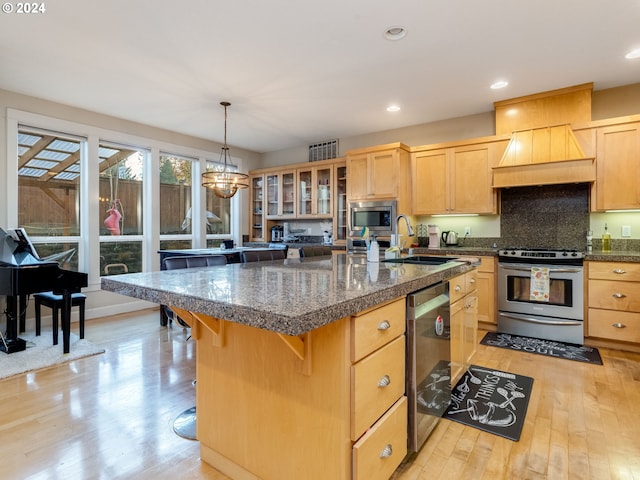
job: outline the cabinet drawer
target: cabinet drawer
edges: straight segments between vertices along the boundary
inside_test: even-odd
[[[354,363],[387,343],[405,332],[406,324],[406,303],[404,297],[393,302],[367,312],[361,315],[352,317],[351,322],[351,361]]]
[[[593,262],[589,262],[589,279],[596,279],[613,280],[624,281],[640,281],[640,263],[607,262]]]
[[[477,270],[475,269],[462,275],[455,277],[449,281],[449,291],[451,304],[460,299],[473,290],[477,289]]]
[[[615,312],[608,310],[602,310],[589,308],[589,318],[588,333],[590,337],[597,337],[607,339],[629,342],[640,343],[640,313],[620,312]]]
[[[403,396],[392,407],[357,443],[353,447],[353,480],[388,480],[406,455],[407,451],[407,398]]]
[[[589,280],[588,284],[589,288],[589,307],[634,312],[640,312],[640,282],[626,282],[606,280]]]
[[[496,258],[494,257],[479,257],[481,262],[481,263],[478,267],[478,272],[487,273],[494,273],[495,271],[495,263]]]
[[[356,440],[399,398],[404,395],[405,387],[405,336],[402,335],[371,355],[365,358],[351,367],[351,390],[352,394],[351,415],[351,430],[352,440]]]

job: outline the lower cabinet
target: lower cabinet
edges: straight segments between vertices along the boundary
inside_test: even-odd
[[[470,364],[476,350],[478,317],[478,302],[477,271],[474,270],[449,280],[450,303],[451,372],[451,382],[453,386]]]
[[[478,301],[478,323],[488,330],[497,330],[496,305],[497,305],[496,288],[497,257],[489,256],[480,257],[481,263],[478,267],[477,279]]]
[[[351,438],[353,442],[353,480],[385,480],[389,478],[407,454],[407,403],[405,393],[405,361],[406,351],[405,328],[405,299],[402,298],[374,309],[363,312],[351,318]]]
[[[200,444],[201,459],[231,478],[275,480],[286,479],[325,480],[388,480],[407,454],[407,398],[405,394],[405,333],[406,299],[401,297],[336,321],[300,336],[290,336],[232,322],[208,320],[191,330],[198,344],[196,406],[198,413],[197,438]]]
[[[588,326],[585,334],[589,337],[636,344],[640,344],[640,263],[610,262],[588,262]]]

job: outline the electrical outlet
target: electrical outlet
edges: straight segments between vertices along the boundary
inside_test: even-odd
[[[471,234],[471,227],[469,226],[465,226],[464,231],[464,235],[466,236],[470,236]]]
[[[627,225],[623,225],[622,228],[622,237],[631,237],[631,226]]]

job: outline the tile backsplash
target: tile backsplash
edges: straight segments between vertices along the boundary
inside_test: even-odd
[[[589,228],[589,184],[563,184],[559,185],[508,188],[501,191],[501,238],[498,246],[513,246],[586,249],[586,233]]]

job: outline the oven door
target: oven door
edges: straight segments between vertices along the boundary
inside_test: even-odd
[[[584,314],[583,308],[584,282],[582,266],[569,266],[547,265],[541,266],[549,269],[548,284],[544,286],[549,295],[543,297],[532,295],[532,277],[532,269],[538,265],[524,264],[499,263],[498,292],[498,311],[567,319],[583,320]]]

